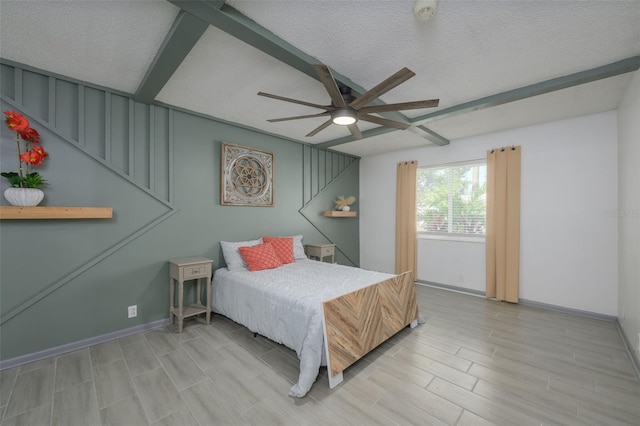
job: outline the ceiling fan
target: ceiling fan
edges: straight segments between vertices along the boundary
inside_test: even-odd
[[[325,111],[321,113],[272,119],[266,121],[275,122],[328,116],[330,118],[305,136],[310,137],[315,135],[332,124],[347,126],[352,135],[358,139],[363,137],[361,132],[356,123],[360,120],[404,130],[410,126],[410,124],[384,118],[370,114],[405,110],[438,107],[439,99],[416,101],[388,104],[366,106],[371,102],[382,95],[415,75],[412,71],[405,67],[360,96],[355,98],[351,92],[351,88],[344,86],[339,88],[328,67],[322,64],[314,64],[313,66],[331,99],[331,105],[322,105],[271,94],[258,91],[258,95],[279,100],[317,108]]]

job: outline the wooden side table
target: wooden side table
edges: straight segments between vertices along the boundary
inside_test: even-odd
[[[331,263],[335,263],[335,244],[306,244],[306,253],[309,258],[316,257],[319,261],[323,261],[323,258],[329,256],[331,257]]]
[[[201,257],[189,257],[169,260],[170,266],[170,324],[174,324],[174,320],[177,316],[178,322],[178,332],[182,332],[184,318],[204,313],[206,317],[206,323],[209,324],[211,317],[211,293],[213,260]],[[184,280],[196,280],[196,303],[185,307],[183,298],[184,292]],[[201,280],[203,277],[206,281],[206,300],[204,305],[201,300]],[[178,282],[178,305],[175,307],[175,283]]]

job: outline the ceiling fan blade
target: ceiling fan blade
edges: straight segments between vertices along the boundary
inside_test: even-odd
[[[315,135],[321,131],[328,127],[332,124],[332,120],[330,119],[328,120],[316,128],[306,135],[306,137],[310,137]]]
[[[414,72],[405,67],[388,78],[370,90],[365,93],[349,104],[349,107],[356,109],[362,107],[412,77],[416,75]]]
[[[269,119],[266,121],[271,122],[277,122],[301,119],[319,117],[330,115],[330,112],[323,112],[323,113],[307,115],[288,117],[273,119]]]
[[[367,106],[359,109],[359,112],[364,113],[373,113],[395,111],[399,111],[412,109],[431,108],[439,106],[439,99],[432,99],[430,100],[426,100],[409,102],[397,103],[381,105],[377,105]]]
[[[328,93],[335,106],[342,107],[346,107],[346,104],[338,87],[329,69],[326,65],[320,64],[313,64],[320,79]]]
[[[333,106],[329,105],[321,105],[294,99],[271,94],[263,92],[258,92],[257,95],[266,97],[274,99],[298,104],[317,108],[326,110],[327,111],[331,111],[337,109]]]
[[[411,126],[410,124],[404,123],[383,118],[371,115],[363,114],[359,114],[357,119],[385,126],[392,127],[404,130]]]
[[[353,124],[348,126],[348,128],[353,136],[357,139],[361,139],[363,136],[360,130],[356,124],[355,123]]]

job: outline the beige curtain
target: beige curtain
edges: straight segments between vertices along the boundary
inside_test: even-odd
[[[417,171],[417,161],[406,161],[398,164],[397,169],[396,212],[396,241],[395,264],[395,273],[398,274],[408,271],[412,271],[413,275],[413,280],[417,279],[417,233],[416,229],[417,223],[416,185]]]
[[[487,152],[487,187],[486,212],[487,216],[486,233],[486,297],[518,304],[519,298],[519,265],[520,243],[520,178],[521,146],[491,150]]]

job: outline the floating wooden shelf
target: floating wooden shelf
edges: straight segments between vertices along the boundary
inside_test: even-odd
[[[30,207],[8,206],[0,206],[0,219],[107,219],[113,217],[112,208],[104,207]]]
[[[324,216],[327,217],[355,217],[357,216],[357,212],[353,211],[346,211],[348,212],[343,211],[331,210],[327,210],[329,211],[324,211]]]

